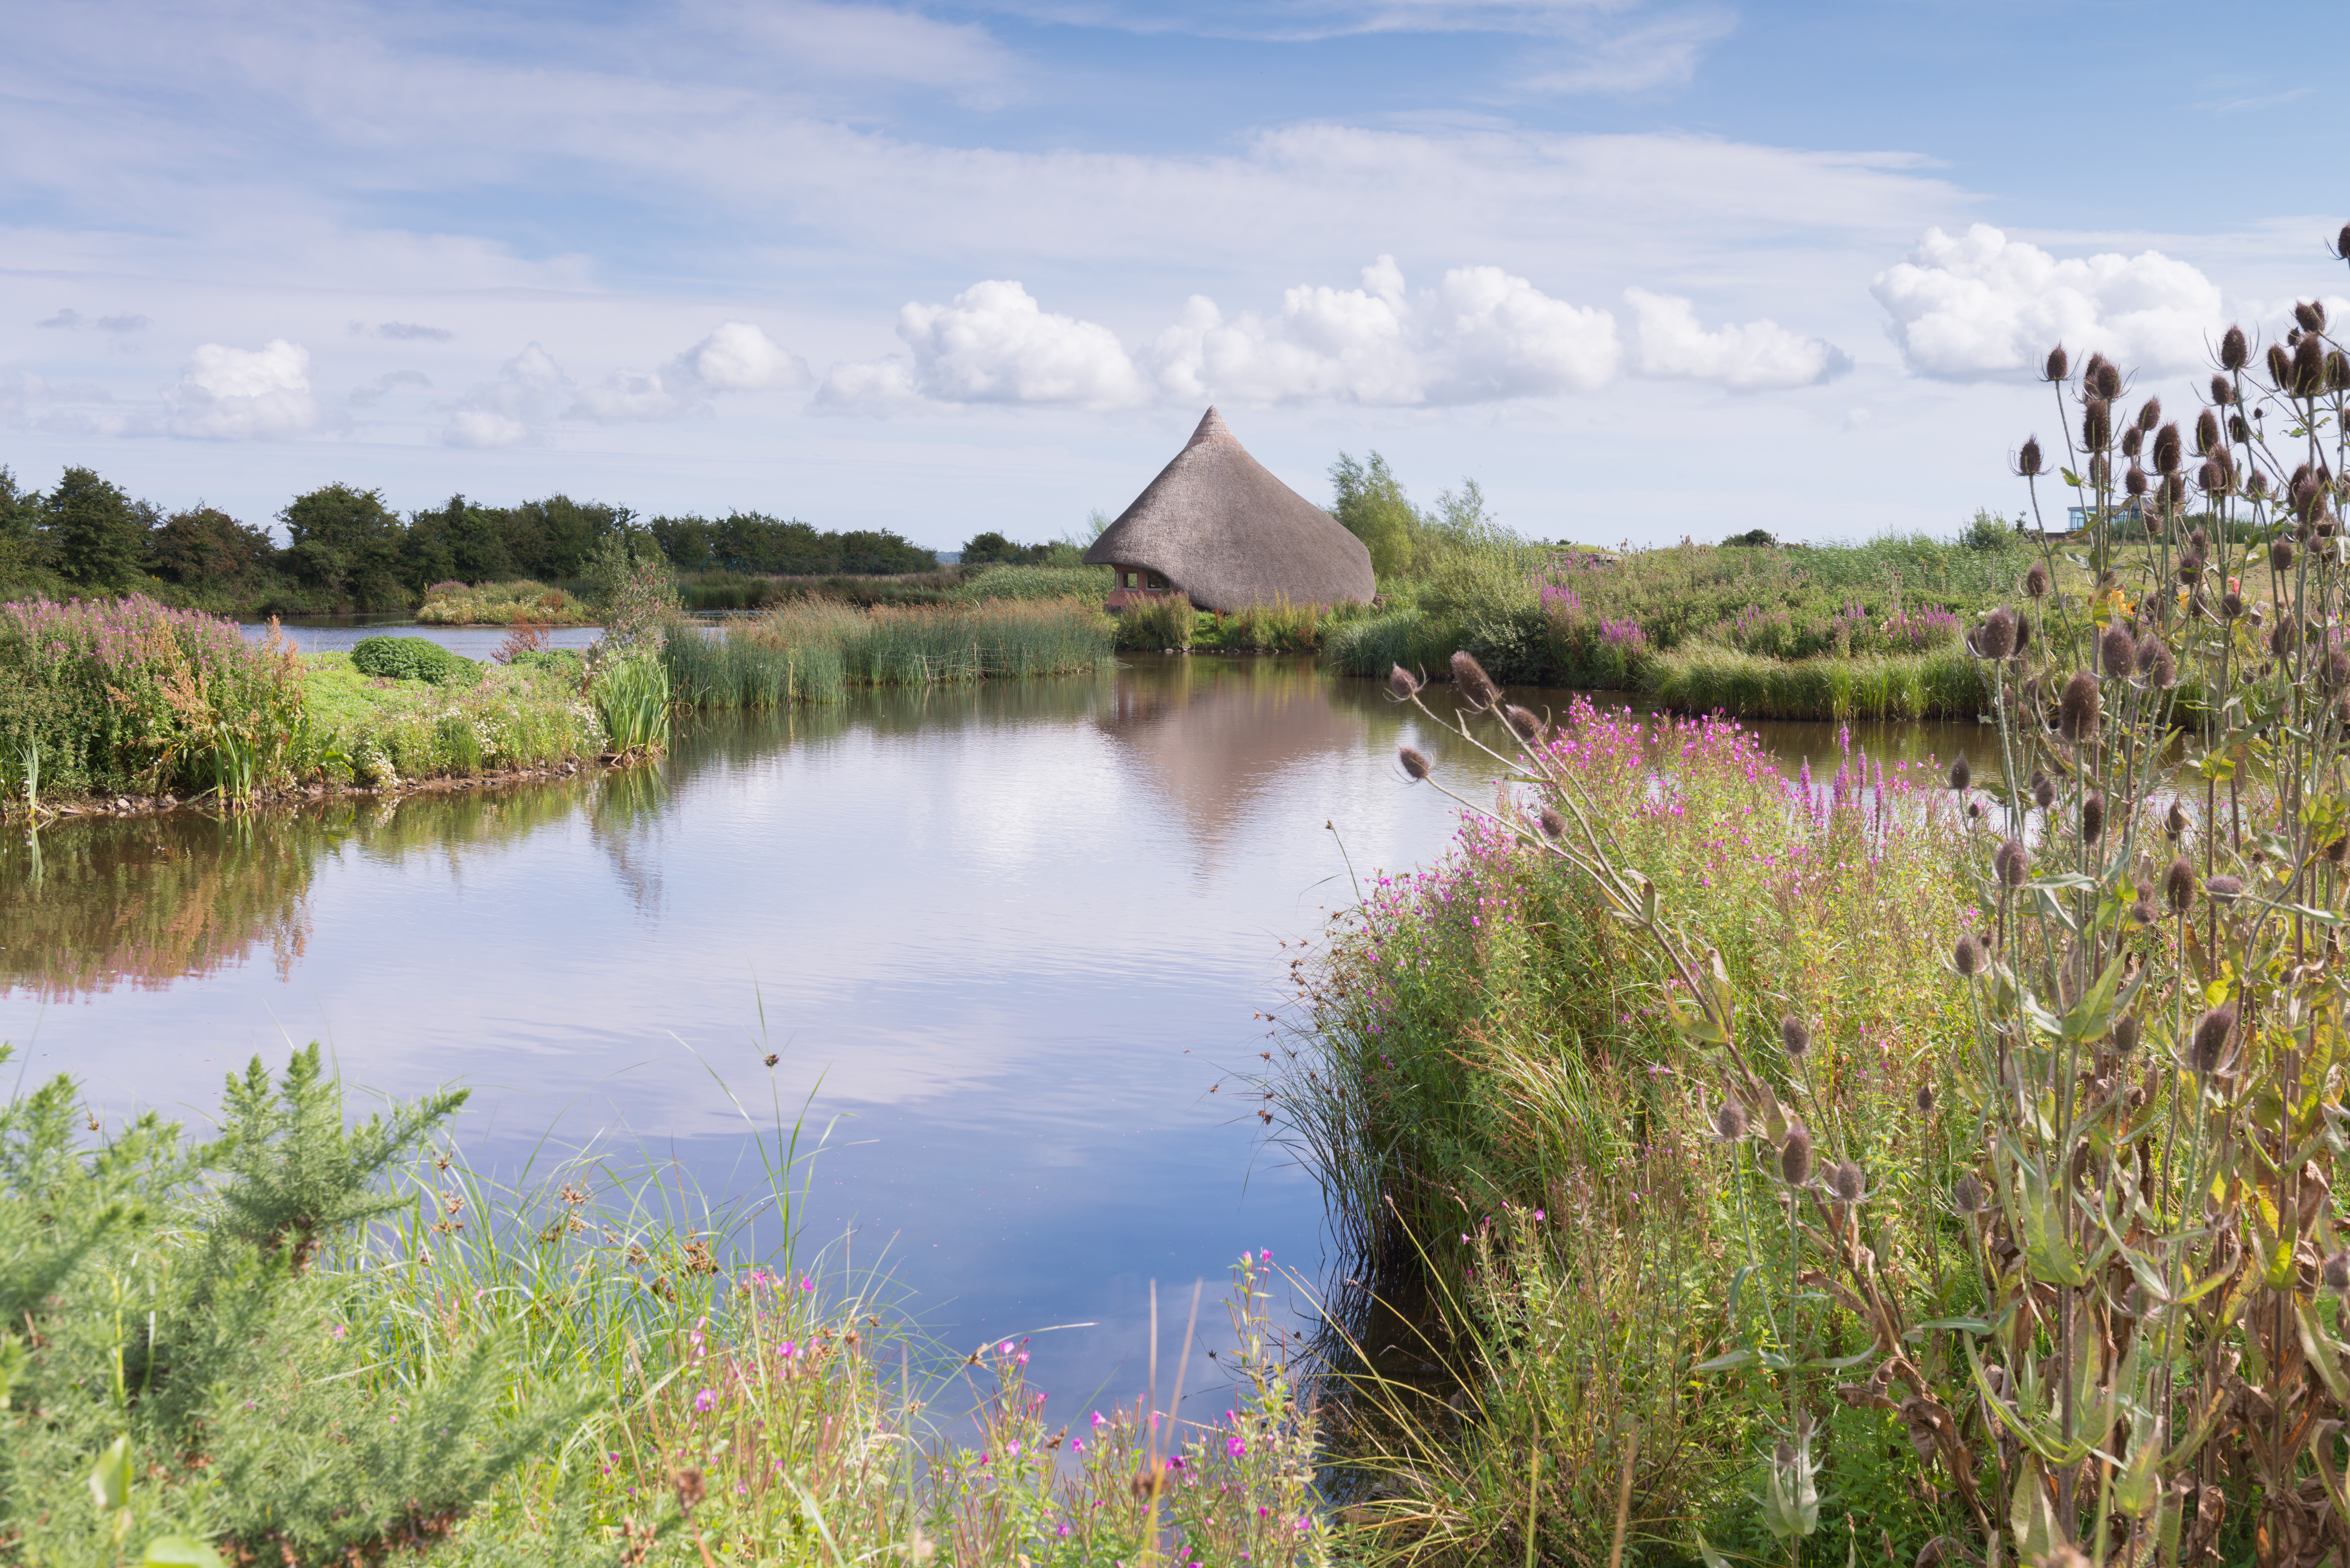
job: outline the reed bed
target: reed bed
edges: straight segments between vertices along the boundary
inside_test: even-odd
[[[848,687],[920,686],[1071,673],[1098,667],[1111,656],[1113,630],[1109,619],[1087,602],[1059,600],[987,600],[976,604],[859,609],[834,602],[803,601],[713,638],[682,628],[669,639],[663,655],[681,701],[702,708],[761,708],[796,702],[836,702]]]
[[[1690,713],[1722,711],[1744,718],[1837,722],[1862,721],[1977,720],[1988,709],[1990,695],[1980,664],[1956,645],[1918,654],[1881,654],[1847,658],[1824,656],[1788,660],[1703,644],[1658,656],[1648,663],[1641,680],[1642,689],[1664,705]]]

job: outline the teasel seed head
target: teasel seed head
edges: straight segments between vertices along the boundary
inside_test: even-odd
[[[1969,800],[1967,807],[1968,814],[1970,820],[1981,821],[1988,815],[1988,809],[1984,803],[1979,800]]]
[[[2337,867],[2345,863],[2345,855],[2350,855],[2350,837],[2338,836],[2325,846],[2324,852],[2325,859]]]
[[[1993,864],[1998,879],[2008,888],[2020,888],[2026,880],[2030,864],[2030,855],[2019,839],[2011,837],[2003,841],[1994,852]]]
[[[1981,971],[1986,955],[1971,935],[1962,934],[1955,945],[1953,951],[1954,967],[1962,978],[1971,978]]]
[[[1510,728],[1523,741],[1530,744],[1540,741],[1543,730],[1542,722],[1528,710],[1521,706],[1512,704],[1503,708],[1503,717]]]
[[[1950,789],[1957,792],[1966,791],[1970,786],[1971,775],[1970,763],[1963,752],[1954,760],[1950,770],[1949,782]]]
[[[2232,384],[2226,376],[2215,374],[2210,382],[2210,401],[2216,407],[2227,407],[2232,404],[2234,398]],[[2199,431],[2201,427],[2199,421]]]
[[[2205,894],[2215,902],[2223,905],[2231,904],[2242,896],[2243,887],[2241,879],[2231,875],[2220,874],[2207,878],[2204,887]]]
[[[2161,504],[2170,512],[2176,514],[2183,508],[2187,494],[2188,476],[2182,472],[2173,472],[2162,476],[2159,488]]]
[[[2220,431],[2218,417],[2211,410],[2207,409],[2199,413],[2195,425],[2195,451],[2198,455],[2206,455],[2221,444]]]
[[[2230,371],[2241,369],[2249,361],[2249,350],[2247,338],[2241,327],[2232,325],[2223,333],[2220,354],[2220,362],[2224,369]]]
[[[1724,1142],[1735,1142],[1744,1138],[1749,1129],[1748,1112],[1735,1097],[1726,1097],[1717,1110],[1714,1122],[1717,1134]]]
[[[2290,539],[2279,538],[2271,546],[2270,558],[2272,570],[2281,573],[2290,570],[2295,559],[2294,544]]]
[[[1930,1116],[1936,1103],[1936,1091],[1930,1080],[1920,1084],[1914,1096],[1914,1102],[1920,1116]]]
[[[2181,555],[2177,570],[2182,583],[2192,585],[2199,581],[2204,569],[2204,563],[2201,557],[2190,550]]]
[[[2338,646],[2328,650],[2322,669],[2322,678],[2328,686],[2339,688],[2350,682],[2350,650]]]
[[[1555,841],[1563,837],[1566,830],[1566,823],[1562,814],[1554,806],[1545,805],[1542,808],[1537,819],[1540,829],[1545,837]]]
[[[2296,622],[2289,618],[2280,618],[2270,633],[2268,643],[2272,657],[2279,659],[2286,659],[2293,650],[2298,641]]]
[[[2148,491],[2149,480],[2146,471],[2134,461],[2125,474],[2124,487],[2126,494],[2133,498],[2143,497]]]
[[[1409,700],[1418,693],[1422,684],[1421,680],[1398,664],[1392,667],[1388,680],[1390,691],[1398,700]]]
[[[2137,659],[2136,639],[2127,625],[2117,619],[2109,625],[2099,639],[2100,656],[2106,674],[2110,678],[2120,679],[2134,671]]]
[[[2223,618],[2231,620],[2241,616],[2244,609],[2244,602],[2241,594],[2231,590],[2221,597],[2220,608]]]
[[[1407,745],[1399,749],[1399,760],[1406,773],[1415,781],[1424,780],[1429,776],[1431,765],[1428,756],[1415,748]]]
[[[1791,1127],[1781,1148],[1780,1166],[1782,1178],[1789,1186],[1801,1187],[1810,1181],[1813,1167],[1812,1137],[1804,1127],[1798,1124]]]
[[[2030,783],[2033,802],[2041,810],[2045,811],[2052,807],[2055,798],[2055,785],[2043,771],[2035,770]]]
[[[2174,422],[2165,425],[2155,432],[2152,446],[2153,462],[2157,470],[2166,474],[2177,472],[2182,461],[2182,444],[2179,430]]]
[[[2190,1070],[2201,1075],[2209,1075],[2217,1070],[2224,1060],[2229,1041],[2238,1018],[2233,1006],[2221,1006],[2207,1012],[2198,1023],[2192,1033],[2189,1058]]]
[[[2316,333],[2324,331],[2326,314],[2322,301],[2313,300],[2295,304],[2293,314],[2297,324],[2304,332]]]
[[[2101,698],[2096,680],[2086,671],[2080,671],[2067,680],[2059,698],[2059,730],[2065,739],[2076,742],[2091,737],[2097,732],[2101,712]]]
[[[2140,1023],[2135,1013],[2125,1013],[2116,1020],[2113,1027],[2113,1037],[2117,1054],[2126,1057],[2135,1052],[2140,1039]]]
[[[2122,377],[2117,368],[2102,356],[2093,356],[2089,389],[2109,403],[2122,394]]]
[[[2109,403],[2106,398],[2094,396],[2085,400],[2083,420],[2083,445],[2091,452],[2101,452],[2112,444],[2111,414]]]
[[[2196,475],[2196,485],[2207,494],[2223,494],[2230,487],[2225,468],[2214,458],[2207,458],[2199,465]]]
[[[2069,362],[2066,351],[2060,343],[2048,353],[2043,366],[2043,379],[2050,382],[2062,382],[2067,379]],[[2350,234],[2350,228],[2345,228],[2345,234]]]
[[[2161,405],[2158,397],[2149,397],[2142,405],[2137,420],[2137,427],[2143,431],[2152,432],[2161,421]]]
[[[2325,347],[2315,337],[2304,337],[2294,350],[2292,361],[2292,390],[2295,395],[2305,398],[2316,396],[2326,388]]]
[[[2265,365],[2271,380],[2281,390],[2290,390],[2293,376],[2293,352],[2282,343],[2271,343],[2264,355]]]
[[[2050,588],[2050,580],[2048,573],[2043,564],[2036,562],[2031,566],[2023,580],[2023,587],[2028,597],[2035,600],[2045,597]]]
[[[2339,1295],[2350,1293],[2350,1252],[2337,1251],[2325,1259],[2321,1268],[2321,1279],[2324,1288]]]
[[[2173,798],[2165,819],[2165,828],[2168,837],[2175,840],[2182,835],[2189,824],[2181,801]]]
[[[2033,630],[2032,623],[2028,616],[2019,613],[2015,618],[2015,633],[2014,656],[2021,658],[2031,644]]]
[[[2241,444],[2250,442],[2250,429],[2241,414],[2230,415],[2229,425],[2230,439],[2233,441]]]
[[[2095,844],[2102,838],[2105,826],[2106,805],[2102,793],[2093,792],[2085,797],[2082,807],[2081,825],[2082,840],[2085,844]]]
[[[2117,444],[2121,452],[2125,457],[2135,458],[2139,455],[2143,445],[2142,432],[2133,424],[2124,430]]]
[[[2190,531],[2188,539],[2189,548],[2198,556],[2209,556],[2210,542],[2210,536],[2204,528],[2198,526]]]
[[[2038,476],[2043,470],[2043,457],[2041,446],[2035,435],[2028,438],[2019,450],[2015,463],[2016,472],[2020,476],[2030,478]]]
[[[1796,1015],[1790,1014],[1783,1018],[1781,1028],[1783,1046],[1789,1057],[1799,1060],[1807,1053],[1811,1044],[1811,1031],[1808,1023]]]
[[[1975,635],[1975,650],[1980,657],[1993,660],[2005,659],[2015,651],[2015,618],[2012,612],[2002,607],[1992,610]]]
[[[2147,640],[2141,649],[2141,675],[2148,685],[2158,690],[2167,690],[2174,684],[2176,678],[2175,659],[2168,646],[2158,639]]]
[[[1866,1192],[1865,1174],[1855,1161],[1846,1160],[1832,1166],[1828,1178],[1831,1189],[1837,1202],[1848,1206],[1862,1202]]]
[[[1475,658],[1464,649],[1451,655],[1451,667],[1457,686],[1470,700],[1473,707],[1480,710],[1492,706],[1499,699],[1501,691]]]
[[[2333,253],[2340,259],[2350,262],[2350,223],[2345,223],[2337,237]]]
[[[2195,876],[2191,865],[2183,857],[2177,857],[2168,868],[2164,879],[2165,900],[2173,913],[2181,914],[2189,912],[2192,908],[2195,897]],[[2172,810],[2176,815],[2179,809],[2175,803]]]
[[[1972,1216],[1985,1211],[1989,1206],[1989,1195],[1983,1184],[1977,1176],[1970,1172],[1961,1176],[1952,1189],[1952,1204],[1960,1215]]]
[[[2103,488],[2110,485],[2112,470],[2110,459],[2105,452],[2093,452],[2087,461],[2088,483],[2095,488]]]
[[[2329,350],[2325,358],[2325,389],[2329,391],[2340,391],[2350,389],[2350,358],[2339,349]]]

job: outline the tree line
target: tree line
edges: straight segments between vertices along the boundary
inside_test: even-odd
[[[936,556],[890,531],[826,532],[804,522],[739,511],[716,520],[692,515],[640,520],[632,509],[557,494],[510,506],[491,506],[453,494],[443,506],[400,514],[384,504],[380,492],[336,483],[296,496],[276,515],[286,530],[283,545],[268,531],[204,504],[172,512],[131,496],[88,468],[69,467],[48,493],[23,488],[9,469],[0,466],[0,597],[150,592],[175,603],[232,613],[309,613],[412,608],[434,583],[530,579],[556,584],[580,578],[599,545],[617,535],[648,540],[680,572],[800,575],[901,574],[936,569]]]

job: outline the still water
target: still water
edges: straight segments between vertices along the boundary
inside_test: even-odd
[[[109,1117],[147,1106],[201,1125],[216,1106],[224,1073],[318,1038],[353,1086],[387,1096],[470,1085],[460,1139],[475,1163],[513,1172],[542,1139],[663,1166],[718,1199],[764,1188],[751,1134],[807,1113],[804,1144],[824,1139],[797,1220],[831,1267],[884,1271],[904,1304],[950,1347],[1076,1323],[1035,1341],[1037,1385],[1081,1397],[1135,1390],[1148,1357],[1147,1285],[1215,1284],[1243,1247],[1315,1276],[1323,1260],[1319,1193],[1261,1124],[1240,1075],[1259,1064],[1271,1014],[1294,994],[1287,966],[1363,877],[1433,860],[1456,826],[1451,802],[1401,774],[1395,748],[1417,743],[1465,780],[1492,766],[1365,681],[1334,679],[1298,660],[1146,658],[1097,676],[863,695],[836,709],[689,720],[657,770],[453,795],[328,803],[235,821],[192,811],[129,822],[65,822],[0,843],[0,1036],[19,1045],[28,1080],[69,1070]],[[1768,726],[1774,749],[1833,773],[1836,739],[1825,726]],[[1887,758],[1950,754],[1956,731],[1857,736]]]

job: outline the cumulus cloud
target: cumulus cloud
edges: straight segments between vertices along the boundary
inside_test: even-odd
[[[2115,254],[2061,259],[1986,224],[1974,224],[1961,236],[1931,227],[1908,260],[1877,275],[1871,290],[1891,318],[1890,332],[1913,372],[1950,379],[2013,379],[2029,374],[2060,340],[2076,355],[2099,350],[2118,363],[2158,371],[2189,369],[2205,362],[2209,344],[2225,326],[2220,290],[2195,266],[2150,250],[2131,257]]]
[[[180,380],[164,390],[161,429],[173,435],[211,440],[281,439],[307,432],[319,425],[320,412],[308,383],[309,354],[302,346],[279,337],[253,351],[209,343],[195,349]]]
[[[1831,343],[1789,331],[1766,319],[1708,332],[1700,326],[1693,305],[1689,299],[1655,294],[1635,287],[1624,292],[1635,316],[1635,367],[1640,374],[1650,377],[1695,379],[1742,390],[1777,389],[1821,384],[1850,370],[1850,357]]]
[[[618,371],[598,385],[582,389],[571,411],[574,415],[608,422],[659,420],[707,411],[715,394],[805,388],[812,377],[804,360],[773,342],[756,324],[729,321],[660,369],[649,372]]]
[[[424,325],[396,321],[380,323],[374,329],[374,335],[384,339],[448,341],[454,337],[454,333],[448,329]]]
[[[348,402],[354,407],[371,406],[379,401],[390,391],[403,387],[430,388],[432,384],[429,378],[420,371],[409,369],[384,373],[369,385],[353,389],[348,396]]]
[[[475,384],[454,408],[438,437],[444,445],[480,449],[513,446],[537,441],[544,426],[573,394],[574,382],[536,340],[503,367],[496,379]]]
[[[140,314],[120,314],[102,317],[93,319],[85,317],[72,308],[62,308],[50,317],[36,323],[36,327],[50,329],[75,329],[86,324],[106,332],[120,335],[133,333],[142,330],[151,324],[150,318]]]

